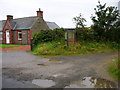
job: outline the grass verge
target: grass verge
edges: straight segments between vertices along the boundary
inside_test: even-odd
[[[120,64],[120,58],[116,57],[115,60],[114,58],[108,68],[108,71],[111,76],[117,80],[120,80],[120,68],[119,70]]]
[[[66,55],[82,55],[91,54],[102,53],[113,52],[117,52],[118,50],[118,48],[119,44],[117,44],[114,42],[110,43],[112,42],[105,42],[107,43],[99,42],[76,42],[75,44],[71,44],[68,48],[68,45],[67,47],[65,43],[61,42],[45,42],[47,43],[43,43],[38,45],[34,48],[33,53],[36,55],[38,55],[46,57],[51,56]]]
[[[5,48],[12,47],[21,46],[23,45],[10,45],[4,44],[0,44],[0,48]]]

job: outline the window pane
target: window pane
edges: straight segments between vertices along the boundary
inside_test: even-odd
[[[22,32],[20,30],[18,33],[18,40],[22,40]]]
[[[19,33],[19,38],[22,38],[22,33]]]
[[[1,32],[0,32],[1,35],[3,33]]]
[[[0,32],[0,40],[2,40],[2,32]]]

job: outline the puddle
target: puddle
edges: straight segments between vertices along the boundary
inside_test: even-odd
[[[84,77],[82,80],[73,82],[73,83],[68,86],[64,87],[67,88],[116,88],[117,86],[115,83],[105,79],[92,77]]]
[[[55,77],[55,78],[60,76],[65,77],[67,76],[64,74],[54,74],[53,77]]]
[[[42,88],[47,88],[55,85],[55,82],[51,81],[53,80],[41,79],[36,79],[32,81],[32,83],[41,87]]]
[[[44,64],[36,64],[39,66],[47,66]]]

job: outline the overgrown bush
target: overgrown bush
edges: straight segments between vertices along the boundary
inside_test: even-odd
[[[86,28],[76,28],[76,40],[79,41],[93,41],[94,39],[94,31],[92,29]]]
[[[93,25],[90,27],[94,30],[93,34],[94,32],[94,40],[99,41],[104,41],[104,42],[108,41],[120,43],[120,38],[119,40],[120,36],[120,27],[111,28],[109,31],[105,31],[99,28],[96,27],[98,26]],[[99,34],[98,35],[98,33],[99,33]]]
[[[50,43],[52,42],[47,42],[39,44],[34,48],[33,52],[35,55],[48,56],[64,55],[81,55],[94,54],[101,53],[116,52],[117,50],[117,46],[115,49],[114,46],[116,46],[116,43],[112,43],[106,42],[107,43],[101,42],[94,42],[96,41],[92,42],[84,41],[79,42],[75,42],[75,44],[74,44],[69,45],[69,47],[63,42],[65,41],[61,42],[60,42],[56,41],[58,42],[54,42]]]
[[[93,41],[98,42],[103,42],[104,40],[104,44],[106,42],[114,43],[114,42],[116,43],[114,47],[118,47],[116,48],[120,47],[118,44],[120,43],[120,39],[119,41],[120,35],[120,28],[115,28],[109,31],[108,31],[102,35],[102,37],[96,34],[94,30],[89,28],[76,28],[76,33],[75,33],[77,43],[78,42],[84,41],[91,42],[95,42]],[[62,42],[60,41],[64,42],[65,40],[65,33],[64,29],[56,29],[54,30],[42,30],[39,32],[35,33],[33,39],[34,37],[33,42],[33,44],[36,45],[40,43],[49,42],[55,42],[53,41],[57,42],[55,41]],[[113,43],[112,45],[114,45]]]
[[[33,38],[33,42],[31,42],[35,45],[37,45],[37,44],[46,42],[59,41],[64,40],[64,29],[61,28],[61,29],[47,30],[41,30],[41,31],[34,34]]]
[[[112,41],[116,41],[114,42],[120,43],[120,27],[116,27],[118,28],[115,28],[107,32],[106,31],[106,36],[107,40]]]

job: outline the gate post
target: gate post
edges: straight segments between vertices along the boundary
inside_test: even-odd
[[[30,39],[30,43],[31,51],[33,50],[34,45],[32,41],[34,40],[32,39]]]

